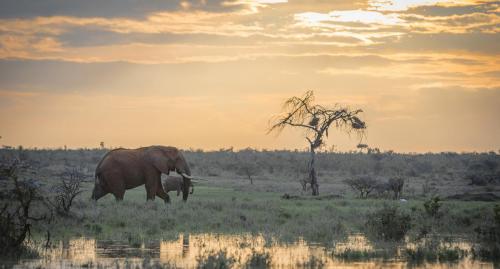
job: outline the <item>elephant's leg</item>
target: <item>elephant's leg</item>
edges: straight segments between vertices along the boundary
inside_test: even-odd
[[[114,195],[116,200],[119,201],[123,200],[124,195],[125,191],[125,187],[121,173],[115,173],[109,173],[105,175],[108,192],[113,194]]]
[[[159,189],[162,189],[161,184],[161,174],[156,174],[158,175],[149,175],[146,177],[145,186],[147,194],[147,200],[154,200],[157,193]]]
[[[170,198],[168,194],[161,188],[158,188],[156,194],[159,197],[165,201],[165,203],[170,203]]]
[[[113,192],[113,194],[115,197],[116,201],[121,201],[123,200],[125,191],[124,190],[122,191],[117,191]]]
[[[116,201],[122,201],[124,197],[125,192],[125,188],[123,183],[121,184],[116,184],[115,188],[113,189],[112,193],[115,197]]]

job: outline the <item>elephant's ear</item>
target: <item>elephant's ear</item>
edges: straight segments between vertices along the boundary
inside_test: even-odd
[[[159,150],[153,150],[147,153],[150,153],[148,154],[151,164],[162,173],[166,174],[168,175],[171,169],[170,168],[171,164],[173,161],[163,154],[163,152]]]

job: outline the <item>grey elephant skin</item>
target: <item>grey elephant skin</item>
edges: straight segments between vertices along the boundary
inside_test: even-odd
[[[168,146],[150,146],[136,149],[126,149],[122,148],[111,150],[104,156],[96,167],[95,176],[95,185],[92,194],[92,199],[97,200],[109,193],[113,194],[117,200],[123,200],[124,195],[126,190],[145,185],[147,200],[154,200],[157,195],[166,202],[170,202],[170,198],[167,193],[163,190],[161,182],[161,174],[169,174],[172,170],[182,175],[183,195],[183,200],[186,202],[189,194],[189,187],[191,184],[191,173],[187,162],[182,154],[177,148]]]
[[[168,194],[168,192],[172,191],[176,191],[178,197],[181,192],[184,192],[184,189],[183,178],[178,176],[168,176],[163,183],[163,187],[164,191]],[[191,181],[191,185],[188,187],[191,187],[191,191],[188,193],[193,195],[194,191],[193,181]]]

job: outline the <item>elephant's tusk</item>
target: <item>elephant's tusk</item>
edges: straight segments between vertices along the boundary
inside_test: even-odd
[[[192,179],[193,177],[188,175],[184,173],[181,173],[182,176],[189,179]]]

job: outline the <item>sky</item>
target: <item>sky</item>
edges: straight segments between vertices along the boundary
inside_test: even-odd
[[[326,106],[339,104],[362,109],[368,127],[362,142],[372,147],[400,152],[487,151],[500,149],[500,2],[486,0],[171,0],[0,0],[0,145],[47,148],[68,147],[98,147],[101,140],[109,147],[136,147],[157,144],[208,150],[223,148],[304,149],[307,144],[300,130],[288,130],[279,135],[267,134],[270,119],[280,112],[285,99],[313,90],[318,103]],[[355,150],[360,137],[333,131],[327,142],[327,149],[334,145],[339,151]]]

